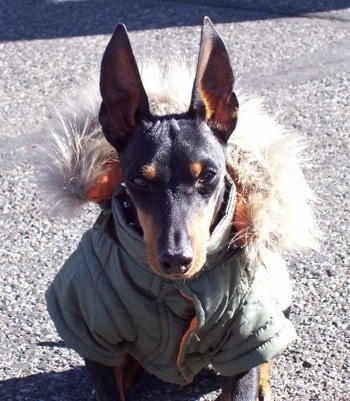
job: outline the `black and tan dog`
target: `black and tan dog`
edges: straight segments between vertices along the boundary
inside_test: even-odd
[[[105,137],[118,152],[123,179],[128,194],[136,210],[135,220],[140,225],[147,248],[147,257],[149,265],[156,274],[170,280],[179,280],[194,277],[202,268],[206,261],[206,247],[211,231],[219,219],[226,189],[224,183],[226,172],[226,144],[236,126],[239,104],[233,89],[234,77],[226,49],[222,41],[207,19],[204,24],[197,72],[189,112],[177,115],[151,116],[148,101],[124,26],[118,26],[106,50],[102,61],[100,86],[102,101],[99,117]],[[259,372],[257,368],[232,378],[223,378],[223,401],[236,399],[255,400],[258,395]],[[98,399],[113,401],[118,389],[113,379],[113,369],[102,367],[104,374],[100,374],[101,367],[89,360],[87,366],[98,390]],[[127,364],[125,376],[130,377]]]
[[[102,60],[100,83],[102,102],[99,112],[100,127],[93,119],[89,143],[96,147],[102,132],[114,150],[109,149],[102,162],[103,168],[84,194],[97,201],[112,196],[94,228],[86,233],[77,251],[72,255],[47,292],[48,308],[59,332],[67,344],[83,356],[94,383],[98,401],[124,401],[139,364],[162,379],[179,384],[188,383],[200,369],[210,363],[222,376],[222,401],[270,400],[271,394],[268,378],[269,360],[282,352],[294,338],[295,333],[284,312],[290,305],[290,286],[284,263],[278,250],[312,245],[313,220],[308,203],[310,195],[291,150],[294,139],[282,134],[276,122],[261,114],[259,107],[243,98],[242,112],[234,90],[234,76],[226,47],[207,17],[203,25],[199,56],[188,110],[159,115],[153,112],[124,25],[118,26],[107,47]],[[291,198],[290,185],[300,188],[298,202]],[[75,151],[72,160],[76,169],[81,152]],[[293,237],[294,224],[299,224],[298,236]],[[116,188],[113,195],[100,194]],[[295,221],[295,208],[299,208],[299,218]],[[250,133],[254,118],[256,132]],[[276,212],[279,221],[271,224]],[[87,168],[82,162],[79,174]],[[290,221],[282,213],[292,214]],[[73,181],[67,177],[65,187]]]

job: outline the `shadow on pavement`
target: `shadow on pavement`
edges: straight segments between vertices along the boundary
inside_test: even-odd
[[[143,30],[178,26],[201,25],[203,16],[207,14],[217,23],[273,18],[289,15],[295,16],[304,13],[342,9],[349,6],[348,0],[306,0],[302,1],[282,0],[269,1],[265,0],[194,0],[190,1],[150,0],[137,1],[125,0],[35,0],[26,2],[22,0],[2,0],[0,6],[0,41],[8,41],[42,39],[103,34],[111,33],[119,21],[127,24],[129,30]]]
[[[3,381],[0,381],[0,401],[14,400],[25,401],[49,400],[70,401],[78,400],[95,401],[93,395],[91,382],[84,367],[78,367],[64,372],[40,373],[21,378],[15,378]]]
[[[12,400],[25,401],[96,401],[90,379],[84,367],[76,367],[69,370],[62,372],[41,373],[21,378],[16,378],[3,381],[0,381],[0,401]],[[166,400],[175,399],[179,401],[197,400],[204,395],[220,389],[220,378],[216,376],[212,370],[204,369],[189,386],[182,387],[165,383],[143,370],[140,371],[133,387],[128,397],[128,401],[153,400],[161,399]]]

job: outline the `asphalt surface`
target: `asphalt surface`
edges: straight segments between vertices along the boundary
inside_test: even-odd
[[[349,229],[350,135],[350,5],[349,1],[234,1],[109,1],[105,0],[65,1],[3,1],[0,5],[0,311],[0,401],[57,401],[94,400],[92,388],[79,356],[65,347],[56,333],[46,311],[44,292],[56,272],[76,245],[83,232],[91,226],[98,212],[95,208],[85,208],[81,216],[70,220],[47,217],[42,211],[45,201],[33,183],[35,170],[31,164],[34,138],[49,109],[61,96],[98,69],[101,55],[112,31],[118,22],[123,21],[130,31],[134,50],[139,60],[151,56],[165,62],[174,54],[189,58],[197,57],[201,22],[204,15],[210,16],[231,52],[234,65],[242,85],[251,92],[263,95],[272,112],[278,112],[284,124],[300,132],[309,139],[309,162],[305,167],[305,174],[319,198],[318,219],[325,235],[320,252],[291,259],[290,270],[294,283],[294,303],[292,315],[298,334],[297,342],[275,363],[272,374],[272,384],[276,400],[350,400],[350,330],[349,315],[350,288],[349,267],[350,241]],[[130,396],[131,401],[161,400],[170,401],[213,400],[218,393],[219,381],[211,371],[203,371],[192,385],[181,389],[161,382],[143,371]]]

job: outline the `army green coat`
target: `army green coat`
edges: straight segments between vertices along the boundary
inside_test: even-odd
[[[279,355],[295,339],[295,331],[290,321],[285,318],[282,311],[290,305],[290,285],[284,261],[280,258],[271,254],[271,264],[264,266],[257,266],[253,275],[241,252],[227,251],[235,199],[233,186],[225,214],[212,233],[207,250],[207,262],[201,273],[190,279],[173,282],[160,277],[153,273],[147,263],[145,245],[141,236],[126,222],[118,197],[123,188],[119,188],[112,201],[112,212],[106,213],[103,223],[85,233],[77,249],[70,257],[58,273],[46,294],[48,309],[59,333],[67,345],[83,356],[108,366],[119,366],[123,353],[128,352],[133,356],[151,373],[168,382],[183,384],[190,382],[200,369],[210,363],[222,375],[230,376],[250,369]]]

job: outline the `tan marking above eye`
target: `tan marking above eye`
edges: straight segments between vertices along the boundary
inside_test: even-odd
[[[154,165],[150,164],[148,164],[143,166],[141,171],[142,171],[143,176],[148,180],[154,180],[157,176],[157,171]]]
[[[194,178],[198,178],[203,170],[203,165],[199,162],[195,162],[190,165],[190,170],[191,174]]]

